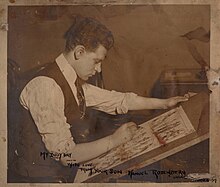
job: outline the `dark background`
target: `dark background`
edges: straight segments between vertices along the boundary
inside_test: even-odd
[[[203,5],[155,5],[151,6],[147,5],[140,6],[136,5],[118,6],[80,6],[31,6],[9,7],[8,57],[18,63],[20,67],[20,72],[26,72],[40,65],[51,62],[61,53],[64,47],[65,43],[63,35],[71,24],[74,16],[79,15],[92,17],[97,19],[109,28],[115,36],[115,45],[109,52],[106,59],[103,63],[103,75],[106,89],[114,89],[118,91],[132,91],[143,96],[148,96],[155,82],[159,77],[163,70],[177,68],[200,68],[188,50],[185,42],[181,36],[199,27],[203,27],[208,32],[210,29],[210,7]],[[205,61],[209,64],[209,50],[210,46],[209,42],[202,42],[198,40],[191,40]]]

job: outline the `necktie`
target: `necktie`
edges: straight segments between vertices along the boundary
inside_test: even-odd
[[[81,116],[80,119],[83,119],[85,116],[86,106],[84,94],[82,87],[82,85],[84,82],[83,80],[78,77],[77,78],[75,84],[75,85],[77,89],[77,96],[79,103],[79,108]]]

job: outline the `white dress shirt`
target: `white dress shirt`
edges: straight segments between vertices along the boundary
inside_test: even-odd
[[[59,85],[51,78],[44,76],[40,76],[31,80],[25,87],[22,92],[20,96],[20,103],[25,109],[29,110],[32,116],[44,143],[46,147],[49,152],[65,153],[72,149],[75,145],[73,138],[70,131],[70,124],[68,124],[64,112],[64,96],[62,91]],[[122,93],[114,91],[110,91],[103,89],[97,87],[86,83],[82,85],[84,93],[86,102],[86,106],[91,106],[98,110],[100,110],[110,114],[117,114],[127,113],[128,110],[127,101],[131,99],[135,99],[137,95],[133,93]],[[75,83],[77,77],[76,73],[62,54],[56,58],[56,62],[68,83],[75,98],[78,104],[77,91],[74,83]]]

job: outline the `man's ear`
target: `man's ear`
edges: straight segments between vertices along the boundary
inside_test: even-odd
[[[74,52],[74,56],[76,60],[80,59],[82,55],[84,55],[86,51],[84,46],[82,45],[77,45],[75,48]]]

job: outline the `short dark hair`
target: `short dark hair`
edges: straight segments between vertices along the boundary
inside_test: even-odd
[[[76,15],[74,23],[72,25],[65,34],[64,37],[66,40],[66,45],[65,50],[68,52],[72,50],[78,45],[82,45],[88,50],[92,51],[96,49],[100,44],[102,45],[108,50],[112,47],[114,42],[114,38],[110,30],[109,30],[102,24],[96,20],[92,18],[77,16]]]

